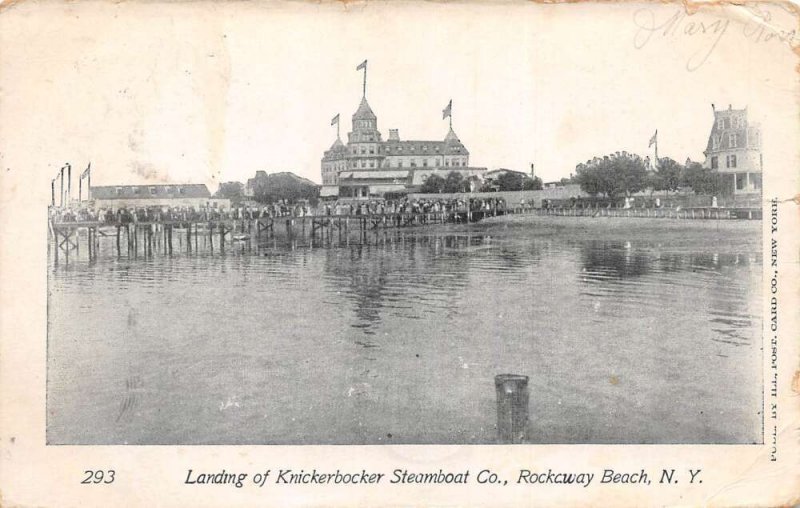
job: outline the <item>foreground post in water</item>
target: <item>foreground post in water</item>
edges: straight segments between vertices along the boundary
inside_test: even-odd
[[[504,444],[513,444],[527,442],[528,409],[529,405],[528,376],[509,374],[495,375],[495,381],[497,400],[498,426],[498,442]]]

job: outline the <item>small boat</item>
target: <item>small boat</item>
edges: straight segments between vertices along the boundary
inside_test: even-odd
[[[238,235],[234,235],[233,238],[234,241],[245,241],[250,239],[250,235],[244,234],[240,234]]]

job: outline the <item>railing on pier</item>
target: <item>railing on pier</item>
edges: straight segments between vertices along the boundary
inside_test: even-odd
[[[192,219],[136,221],[84,221],[66,222],[50,221],[50,229],[53,242],[55,263],[58,264],[60,255],[68,262],[72,250],[79,254],[82,234],[84,230],[90,260],[97,258],[101,237],[112,237],[117,255],[121,257],[123,242],[128,255],[138,256],[140,250],[144,256],[152,256],[154,243],[158,243],[166,254],[173,254],[173,235],[180,232],[180,247],[190,252],[199,250],[199,238],[213,251],[216,237],[220,249],[224,250],[226,241],[245,241],[274,235],[276,224],[284,227],[289,238],[310,234],[312,239],[317,235],[330,237],[335,234],[347,237],[352,230],[363,234],[372,230],[441,224],[466,224],[479,221],[487,217],[511,214],[533,214],[541,216],[611,217],[691,219],[761,219],[761,209],[705,208],[671,209],[643,208],[504,208],[497,207],[489,209],[416,212],[375,213],[362,215],[317,215],[243,218]]]
[[[127,254],[136,257],[140,252],[145,256],[152,256],[154,244],[163,245],[164,253],[173,254],[173,236],[179,233],[180,245],[190,252],[199,250],[199,238],[213,251],[216,237],[220,249],[224,249],[226,241],[249,241],[254,235],[257,241],[266,236],[271,238],[274,234],[276,225],[284,226],[289,239],[309,234],[312,238],[316,236],[349,235],[353,230],[362,233],[372,230],[441,224],[455,224],[475,222],[489,216],[501,215],[507,213],[506,209],[495,208],[489,210],[426,212],[403,212],[357,215],[315,215],[241,218],[193,219],[173,219],[110,221],[74,221],[68,222],[50,221],[50,228],[54,249],[54,260],[57,265],[61,254],[68,263],[72,251],[79,252],[84,230],[90,260],[96,259],[101,237],[111,237],[118,257],[122,255],[124,249]]]

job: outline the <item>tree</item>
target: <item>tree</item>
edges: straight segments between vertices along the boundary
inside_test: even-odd
[[[700,163],[692,162],[685,167],[682,180],[682,184],[693,189],[695,194],[718,195],[722,194],[724,187],[723,177],[719,172],[705,168]]]
[[[214,195],[215,198],[226,198],[231,200],[232,206],[238,206],[244,199],[244,184],[236,181],[221,183]]]
[[[543,183],[541,178],[537,177],[531,178],[525,177],[523,181],[523,190],[541,190],[543,187]]]
[[[255,179],[254,188],[254,199],[260,203],[271,203],[281,200],[286,200],[290,202],[295,202],[299,200],[307,200],[314,205],[319,195],[319,186],[308,180],[297,176],[289,172],[281,172],[266,175]]]
[[[445,179],[435,174],[430,174],[419,190],[422,193],[440,193],[443,191],[445,183]]]
[[[647,172],[643,160],[637,155],[627,154],[623,155],[613,155],[594,159],[584,164],[578,164],[576,180],[580,185],[582,190],[593,196],[601,194],[612,199],[621,196],[629,196],[644,189],[647,184]]]
[[[496,181],[500,191],[515,191],[522,190],[523,186],[523,175],[519,173],[509,171],[499,175]]]
[[[465,192],[469,190],[468,183],[460,173],[455,171],[450,171],[446,176],[444,180],[443,192],[448,193],[452,193]]]
[[[650,184],[654,190],[659,191],[663,190],[668,192],[678,190],[682,183],[684,168],[677,162],[670,158],[661,158],[658,162],[656,171],[651,179]]]

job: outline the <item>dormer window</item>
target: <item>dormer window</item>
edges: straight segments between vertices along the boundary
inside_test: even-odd
[[[715,136],[712,136],[712,148],[715,149],[719,149],[720,144],[720,140],[721,136],[717,135],[713,135]]]
[[[736,133],[730,133],[729,135],[729,139],[730,147],[735,149],[738,145],[738,137]]]
[[[117,195],[122,195],[123,193],[123,188],[121,187],[117,187],[115,190]]]
[[[156,187],[150,187],[149,190],[151,195],[155,195],[157,192],[157,191]]]

